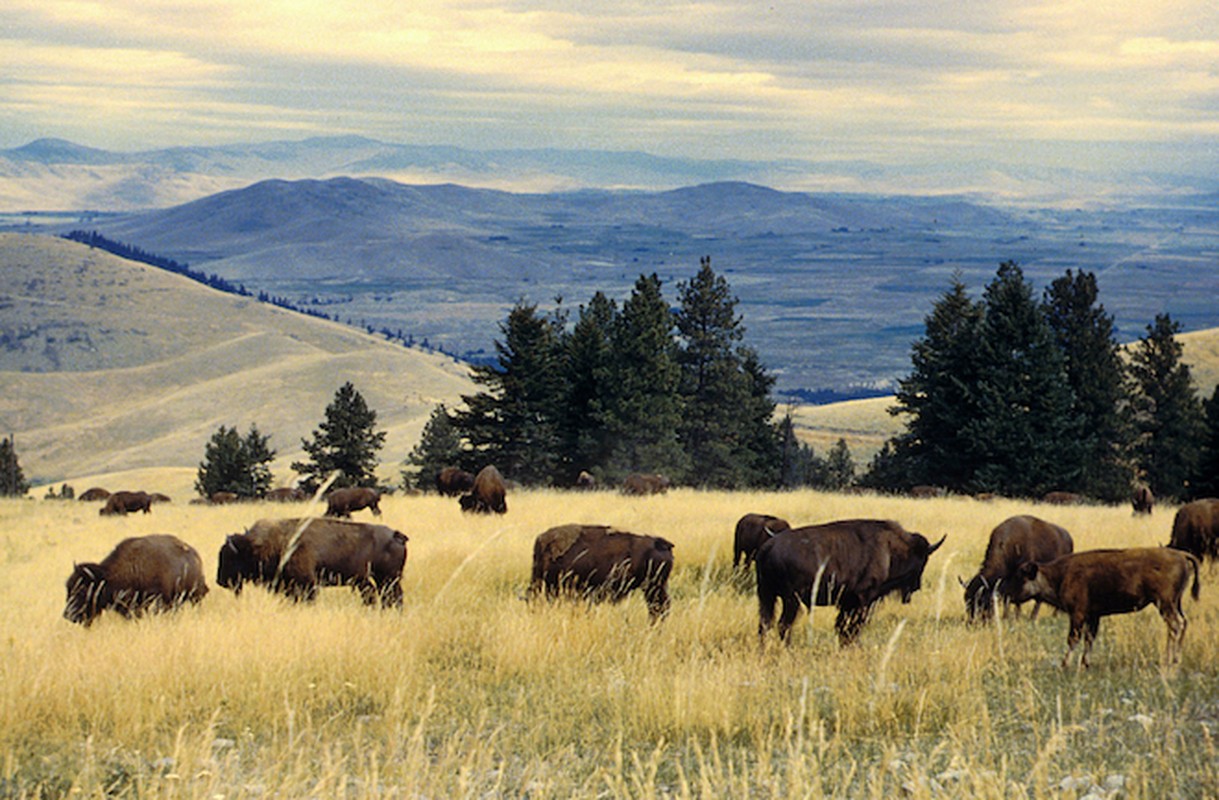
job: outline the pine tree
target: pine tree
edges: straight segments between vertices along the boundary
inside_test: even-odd
[[[460,464],[463,455],[461,438],[445,406],[442,402],[434,408],[421,433],[421,438],[406,459],[406,463],[415,469],[403,469],[402,482],[404,488],[415,488],[426,491],[435,488],[435,478],[443,468]]]
[[[378,462],[378,452],[384,444],[386,433],[375,431],[376,413],[368,407],[364,398],[348,381],[337,390],[335,397],[325,410],[325,420],[313,431],[312,439],[302,439],[302,446],[310,460],[294,462],[290,467],[303,476],[302,486],[306,491],[315,492],[333,473],[337,473],[332,485],[336,487],[361,486],[374,487],[378,484],[375,472]]]
[[[1082,420],[1080,444],[1082,455],[1082,474],[1078,489],[1085,495],[1110,502],[1124,501],[1128,497],[1133,479],[1131,447],[1133,434],[1128,379],[1115,334],[1114,320],[1098,302],[1097,282],[1094,273],[1067,271],[1064,276],[1052,282],[1044,294],[1043,310],[1063,357],[1067,379],[1075,398],[1075,411]]]
[[[221,426],[213,435],[205,447],[204,461],[199,464],[194,488],[202,497],[209,497],[217,492],[231,492],[242,498],[251,499],[265,495],[272,483],[272,475],[269,464],[274,460],[275,451],[269,448],[269,437],[259,433],[256,426],[252,425],[246,437],[241,437],[236,428]]]
[[[0,439],[0,496],[13,497],[22,497],[30,490],[30,484],[26,481],[15,448],[14,436],[10,435],[7,439]]]
[[[1217,385],[1211,397],[1203,403],[1204,433],[1200,448],[1199,462],[1189,486],[1189,496],[1194,499],[1205,497],[1219,497],[1219,385]]]
[[[855,475],[855,465],[848,446],[844,438],[839,438],[835,444],[828,453],[825,462],[825,488],[834,491],[845,489],[854,483]]]
[[[601,292],[596,292],[587,306],[581,306],[575,325],[565,340],[565,361],[567,396],[562,408],[561,435],[568,458],[569,474],[563,484],[570,484],[582,469],[598,476],[610,459],[613,443],[607,424],[605,405],[613,363],[613,339],[618,313],[616,305]]]
[[[1131,373],[1137,386],[1135,422],[1137,432],[1136,449],[1138,466],[1148,485],[1157,498],[1181,500],[1189,494],[1188,480],[1196,471],[1201,456],[1200,445],[1204,432],[1203,411],[1195,391],[1189,366],[1181,361],[1182,347],[1176,337],[1181,327],[1167,314],[1159,314],[1136,345],[1131,355]]]

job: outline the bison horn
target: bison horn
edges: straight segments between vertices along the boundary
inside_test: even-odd
[[[928,551],[928,555],[930,555],[936,551],[944,542],[947,539],[945,534],[941,539],[930,547]]]

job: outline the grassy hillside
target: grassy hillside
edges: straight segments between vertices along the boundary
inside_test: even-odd
[[[15,435],[23,469],[32,480],[56,481],[146,467],[196,467],[209,437],[222,424],[243,430],[255,423],[280,454],[278,476],[287,480],[286,465],[323,417],[325,408],[342,382],[351,381],[377,413],[379,426],[389,434],[382,458],[390,475],[414,444],[429,413],[438,402],[452,403],[472,388],[465,367],[447,358],[405,349],[336,324],[220,293],[180,277],[58,238],[0,234],[0,357],[0,428]]]
[[[661,497],[625,498],[614,493],[514,492],[505,518],[462,516],[454,499],[388,497],[382,520],[410,535],[402,611],[366,610],[347,589],[323,589],[315,605],[294,606],[253,587],[238,598],[213,583],[223,537],[263,517],[296,513],[263,505],[200,507],[176,502],[130,518],[99,518],[96,504],[7,500],[0,503],[0,792],[11,797],[213,797],[848,798],[1037,798],[1122,797],[1131,800],[1219,795],[1219,769],[1213,742],[1219,674],[1219,598],[1212,570],[1203,570],[1201,601],[1184,601],[1190,624],[1180,667],[1161,670],[1165,626],[1154,610],[1104,619],[1087,673],[1060,670],[1068,621],[1050,612],[985,628],[966,626],[958,581],[978,568],[990,528],[1011,514],[1031,512],[1069,528],[1079,548],[1159,545],[1167,539],[1173,508],[1134,518],[1128,508],[846,496],[813,492],[726,493],[680,490]],[[798,524],[856,516],[891,518],[935,538],[947,534],[911,604],[883,603],[850,649],[837,647],[831,608],[798,618],[790,648],[757,648],[757,605],[748,578],[731,576],[731,532],[737,517],[752,510],[777,513]],[[534,535],[570,521],[605,522],[676,543],[669,618],[652,627],[640,597],[609,607],[523,602]],[[75,561],[100,560],[123,536],[172,531],[200,550],[211,592],[198,607],[133,623],[106,614],[88,631],[62,620],[63,584]]]

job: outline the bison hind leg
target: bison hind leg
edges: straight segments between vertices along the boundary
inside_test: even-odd
[[[1188,625],[1188,621],[1178,603],[1169,602],[1161,605],[1159,610],[1167,626],[1167,632],[1166,655],[1168,663],[1173,664],[1179,663],[1183,649],[1183,641]]]

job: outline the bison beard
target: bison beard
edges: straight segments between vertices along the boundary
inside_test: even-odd
[[[785,531],[771,538],[759,548],[755,561],[759,607],[759,638],[764,644],[766,633],[773,624],[776,602],[783,601],[777,629],[781,640],[790,644],[790,630],[802,604],[808,607],[834,605],[839,609],[835,625],[841,646],[854,642],[876,603],[891,592],[899,591],[905,603],[921,586],[921,580],[928,558],[942,545],[944,538],[932,546],[922,534],[906,532],[897,522],[877,520],[845,520]]]

